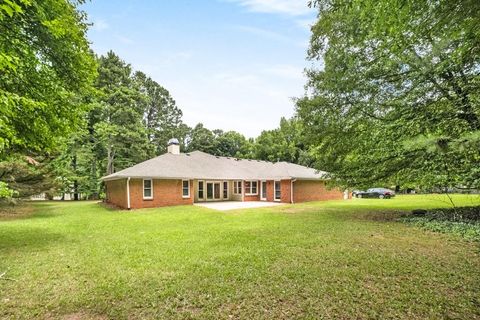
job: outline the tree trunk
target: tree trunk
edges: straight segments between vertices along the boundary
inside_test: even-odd
[[[111,145],[108,145],[107,150],[107,175],[109,175],[114,173],[114,152]]]
[[[91,172],[90,179],[91,179],[90,186],[94,190],[91,190],[91,195],[92,199],[98,199],[99,192],[98,191],[97,178],[96,169],[97,171],[96,164],[96,158],[95,156],[92,162]]]
[[[74,200],[77,201],[79,200],[78,187],[79,187],[77,178],[76,180],[75,178],[73,185],[74,196]],[[77,166],[77,158],[76,154],[75,154],[72,160],[72,164],[73,170],[76,176]]]

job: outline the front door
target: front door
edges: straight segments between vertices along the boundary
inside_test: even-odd
[[[260,200],[266,200],[267,198],[267,182],[265,181],[261,181],[261,189]]]
[[[207,201],[221,200],[221,194],[220,189],[221,185],[220,182],[207,182],[206,185]]]

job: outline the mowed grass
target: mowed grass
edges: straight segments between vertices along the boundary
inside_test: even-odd
[[[32,204],[34,210],[18,218],[0,217],[0,273],[7,271],[0,283],[0,318],[83,319],[296,319],[480,319],[480,252],[478,243],[468,242],[454,236],[429,232],[394,221],[397,212],[418,208],[448,207],[448,200],[442,196],[399,196],[390,200],[363,199],[310,203],[267,208],[222,212],[191,206],[125,211],[110,210],[94,202],[45,202]],[[456,205],[480,205],[479,196],[455,196]]]

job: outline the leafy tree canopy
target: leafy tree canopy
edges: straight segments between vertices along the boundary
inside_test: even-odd
[[[341,184],[362,186],[413,183],[424,186],[449,186],[480,187],[480,27],[480,2],[475,0],[404,1],[379,0],[318,0],[311,3],[319,9],[318,19],[313,28],[308,58],[318,62],[318,67],[309,70],[308,96],[298,101],[297,112],[306,129],[306,135],[318,167],[331,172]]]
[[[87,27],[84,14],[76,8],[76,2],[61,0],[32,1],[28,0],[10,0],[0,2],[0,160],[15,152],[50,151],[55,147],[58,137],[65,136],[75,128],[85,111],[85,107],[77,98],[79,93],[88,90],[95,76],[95,61],[86,38]]]
[[[263,131],[255,141],[255,158],[268,161],[283,161],[308,165],[310,164],[310,160],[305,150],[304,132],[302,123],[297,118],[287,119],[282,117],[278,129]]]

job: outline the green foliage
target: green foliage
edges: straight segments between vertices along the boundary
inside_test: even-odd
[[[304,130],[302,124],[298,119],[294,118],[288,120],[282,117],[281,119],[279,128],[273,130],[263,131],[259,137],[255,140],[255,158],[272,162],[283,161],[305,165],[310,165],[311,161],[306,151],[304,136]]]
[[[99,93],[91,113],[93,128],[95,139],[104,155],[102,166],[106,168],[105,173],[109,174],[145,160],[152,154],[153,147],[148,140],[148,132],[143,121],[145,102],[146,98],[140,91],[136,85],[132,74],[131,67],[111,51],[99,58],[99,76],[96,82],[96,87]]]
[[[310,95],[297,102],[298,115],[306,129],[306,138],[316,159],[316,166],[333,173],[338,183],[351,186],[368,186],[374,184],[415,184],[425,186],[449,186],[480,187],[480,146],[479,142],[480,88],[480,30],[477,25],[480,18],[480,2],[472,0],[413,1],[363,0],[342,1],[338,0],[311,1],[319,10],[318,22],[313,26],[309,57],[321,64],[308,72]]]
[[[262,131],[259,137],[247,139],[240,133],[233,131],[229,131],[225,132],[219,129],[210,130],[199,123],[187,134],[186,152],[198,150],[219,156],[234,157],[250,159],[257,159],[274,162],[279,161],[284,161],[306,165],[311,165],[312,159],[306,150],[305,143],[303,136],[303,128],[301,122],[295,118],[289,119],[282,118],[278,129]]]
[[[421,228],[425,230],[442,233],[451,234],[465,239],[471,241],[480,241],[480,223],[470,223],[460,222],[446,221],[428,220],[424,218],[416,217],[412,217],[404,221],[413,226]]]
[[[212,131],[204,127],[202,123],[198,123],[188,134],[186,151],[189,152],[198,150],[218,156],[246,158],[253,158],[253,140],[248,140],[240,133],[233,131],[224,132],[223,130],[217,129]]]
[[[0,180],[3,184],[8,185],[8,189],[12,191],[11,197],[16,197],[23,198],[44,192],[48,192],[57,188],[58,186],[50,166],[50,159],[43,157],[38,157],[35,159],[21,155],[17,154],[11,155],[0,163]]]
[[[85,111],[85,106],[76,99],[77,94],[88,90],[95,76],[95,62],[85,36],[87,28],[84,14],[76,9],[75,3],[65,0],[30,1],[26,0],[4,0],[0,6],[0,159],[16,152],[41,152],[55,149],[58,138],[66,135],[75,129]]]
[[[420,227],[426,230],[437,232],[454,234],[469,240],[480,241],[480,206],[475,206],[473,207],[460,207],[436,209],[428,210],[424,216],[417,216],[411,215],[402,219],[405,222],[415,226]]]
[[[181,142],[186,143],[190,130],[181,120],[182,113],[167,90],[140,71],[133,73],[130,65],[125,62],[111,51],[104,56],[98,57],[98,76],[95,83],[95,90],[83,96],[82,100],[88,107],[89,111],[78,131],[63,141],[60,152],[56,155],[55,164],[55,169],[61,192],[74,193],[75,197],[80,194],[87,198],[98,198],[101,193],[101,184],[99,178],[106,175],[131,166],[165,152],[168,139],[172,137],[179,137]]]
[[[195,151],[197,150],[213,154],[215,151],[215,137],[212,131],[204,127],[202,123],[199,123],[192,129],[189,135],[189,140],[187,148],[187,152]]]
[[[16,192],[8,187],[8,185],[6,182],[0,181],[0,199],[11,198],[15,195]]]
[[[167,143],[170,138],[182,136],[182,130],[180,127],[182,124],[182,111],[176,105],[174,100],[166,89],[140,71],[137,71],[134,75],[134,82],[138,89],[143,95],[141,102],[143,105],[143,121],[146,128],[149,142],[155,146],[154,153],[150,156],[161,154],[165,152]]]
[[[76,200],[82,197],[88,199],[97,199],[99,196],[100,182],[98,179],[100,175],[98,168],[98,161],[96,151],[96,144],[91,142],[92,137],[85,128],[72,135],[66,142],[62,143],[61,148],[52,161],[50,166],[52,169],[56,178],[57,186],[56,191],[60,193],[73,193]]]

